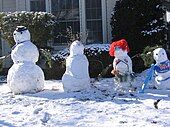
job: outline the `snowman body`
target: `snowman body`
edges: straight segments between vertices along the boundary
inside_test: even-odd
[[[154,50],[153,53],[154,61],[155,59],[156,63],[154,67],[155,75],[155,80],[157,84],[158,85],[156,85],[158,89],[170,89],[170,62],[168,58],[167,57],[166,51],[162,48],[158,48]]]
[[[88,89],[90,86],[90,79],[88,69],[89,63],[85,55],[84,54],[84,47],[81,42],[77,41],[75,41],[71,44],[70,49],[70,54],[66,59],[66,70],[62,78],[62,80],[64,91],[78,91]]]
[[[11,53],[11,57],[14,63],[10,69],[9,69],[7,77],[7,83],[9,87],[14,94],[29,93],[34,93],[42,90],[44,86],[44,74],[40,67],[36,65],[37,60],[38,62],[39,53],[37,48],[30,40],[30,34],[28,30],[26,29],[23,30],[23,27],[19,27],[14,31],[14,32],[13,36],[16,43],[16,44]],[[21,30],[17,30],[20,29],[21,28]]]
[[[13,64],[13,66],[9,69],[8,73],[7,80],[9,87],[13,93],[17,94],[24,93],[34,93],[42,90],[44,86],[44,74],[40,67],[31,62],[20,62],[22,63]]]
[[[113,69],[117,71],[117,75],[116,73],[114,79],[115,86],[115,90],[120,93],[124,93],[129,92],[129,91],[132,87],[132,85],[134,81],[133,79],[134,79],[133,75],[130,74],[133,74],[132,67],[132,61],[130,57],[128,56],[127,51],[125,51],[120,48],[121,49],[115,50],[115,58],[113,62]]]
[[[22,42],[24,43],[17,44],[17,46],[13,49],[11,53],[11,57],[14,63],[24,62],[25,61],[29,61],[35,63],[38,61],[39,56],[39,52],[37,48],[33,43],[28,40],[29,41]]]

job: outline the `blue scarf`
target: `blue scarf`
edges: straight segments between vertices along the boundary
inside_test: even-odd
[[[161,64],[155,65],[155,68],[154,68],[156,72],[161,73],[165,73],[169,71],[170,71],[170,61],[168,60],[165,61],[160,63]]]

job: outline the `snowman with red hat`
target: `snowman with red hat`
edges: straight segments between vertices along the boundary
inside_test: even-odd
[[[113,69],[111,73],[115,76],[114,79],[115,89],[119,94],[123,94],[132,91],[132,85],[134,81],[134,74],[132,70],[132,61],[130,57],[129,58],[128,53],[130,50],[127,41],[125,39],[121,39],[121,40],[113,42],[110,47],[109,52],[110,56],[111,56],[115,57],[113,61]]]

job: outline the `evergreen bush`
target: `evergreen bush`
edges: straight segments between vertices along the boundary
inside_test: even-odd
[[[130,49],[133,50],[133,55],[136,53],[141,53],[145,47],[149,45],[150,46],[160,45],[165,46],[167,42],[165,38],[166,28],[164,17],[165,11],[162,6],[162,1],[160,0],[118,0],[120,1],[116,1],[116,4],[113,11],[110,24],[111,24],[112,31],[113,41],[118,40],[122,38],[124,38],[128,41]]]

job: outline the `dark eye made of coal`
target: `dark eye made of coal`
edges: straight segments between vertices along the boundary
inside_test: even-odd
[[[158,55],[157,53],[156,55]]]

